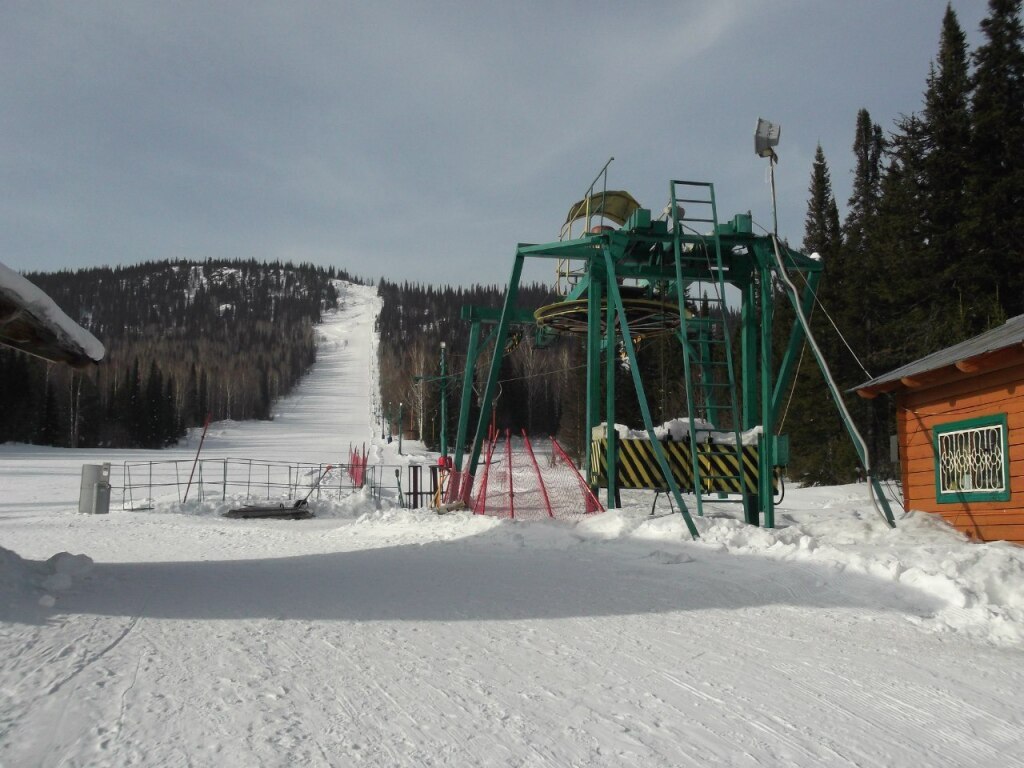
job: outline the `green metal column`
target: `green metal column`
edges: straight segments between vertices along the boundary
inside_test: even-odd
[[[698,336],[699,364],[701,368],[702,389],[705,402],[705,419],[714,427],[718,429],[721,425],[717,416],[717,397],[715,391],[715,386],[712,350],[710,340],[710,325],[706,316],[698,326]]]
[[[752,273],[749,273],[741,285],[741,377],[742,411],[741,425],[738,433],[754,427],[757,422],[757,404],[758,394],[757,377],[758,337],[758,317],[756,299],[756,290]],[[745,522],[755,526],[760,524],[758,495],[752,495],[744,491],[742,497]]]
[[[796,374],[802,348],[806,340],[806,336],[802,324],[795,319],[786,351],[781,362],[772,398],[772,407],[773,423],[779,420],[784,405],[783,399],[787,397],[787,393]],[[821,271],[809,273],[801,302],[801,306],[805,317],[809,317],[814,303],[817,290],[821,277]]]
[[[699,533],[684,503],[678,486],[672,473],[662,446],[655,433],[649,407],[641,379],[634,346],[631,337],[625,311],[615,279],[615,271],[609,250],[604,247],[603,252],[608,275],[608,296],[609,304],[613,304],[619,319],[620,331],[630,364],[631,373],[645,427],[654,453],[657,459],[666,483],[693,538],[699,538]]]
[[[583,436],[585,448],[585,470],[588,483],[592,489],[596,489],[596,479],[592,471],[592,434],[600,419],[600,358],[601,336],[601,309],[603,286],[602,281],[591,271],[588,289],[588,306],[586,348],[586,399],[585,432]]]
[[[618,464],[618,438],[615,426],[615,377],[616,355],[615,306],[608,300],[605,323],[606,385],[605,415],[606,431],[607,499],[606,505],[609,509],[618,508],[617,468]]]
[[[691,361],[699,358],[701,351],[693,349],[690,344],[687,317],[686,299],[687,283],[684,278],[682,262],[681,221],[677,220],[679,216],[679,208],[676,192],[676,184],[673,180],[670,184],[670,199],[673,221],[673,259],[675,275],[674,287],[680,320],[679,335],[683,350],[683,372],[687,397],[688,436],[691,452],[691,464],[694,482],[694,491],[698,516],[703,516],[703,499],[702,476],[698,453],[698,441],[696,436],[695,421],[696,402]],[[670,476],[666,476],[666,482],[673,480]],[[655,439],[652,432],[651,439]]]
[[[473,320],[471,326],[464,373],[459,416],[453,462],[453,467],[457,470],[461,470],[469,419],[469,414],[472,395],[474,374],[478,353],[481,325],[480,320]]]
[[[758,323],[756,290],[754,282],[751,275],[740,287],[742,296],[741,315],[741,366],[742,418],[741,431],[753,428],[757,423],[757,387]]]
[[[525,257],[517,251],[497,330],[495,334],[495,346],[486,384],[477,427],[473,442],[470,460],[467,469],[470,475],[475,476],[483,443],[487,428],[488,420],[504,352],[505,345],[515,306]]]
[[[771,269],[768,263],[762,262],[760,266],[761,304],[760,343],[760,377],[761,420],[763,431],[759,453],[759,507],[764,516],[764,524],[766,528],[774,528],[774,497],[772,479],[772,473],[774,465],[774,429],[772,421],[772,329],[774,309],[773,305],[774,293],[772,289]]]

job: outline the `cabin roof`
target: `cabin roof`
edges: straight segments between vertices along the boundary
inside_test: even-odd
[[[959,343],[937,351],[861,384],[854,388],[861,396],[872,397],[883,392],[893,391],[903,385],[903,379],[911,379],[945,368],[969,369],[965,364],[980,359],[989,354],[1024,344],[1024,315],[1019,315],[1008,320],[1002,325]]]
[[[103,358],[105,351],[103,345],[90,333],[68,317],[48,295],[19,274],[0,263],[0,345],[9,346],[50,361],[66,363],[76,367],[83,367],[97,363]]]

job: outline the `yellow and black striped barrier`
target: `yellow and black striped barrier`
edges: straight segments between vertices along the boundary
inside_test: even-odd
[[[758,494],[758,449],[756,445],[742,446],[742,476],[739,467],[739,458],[734,446],[726,444],[698,444],[697,453],[702,492],[743,493],[754,495]],[[626,489],[663,489],[667,486],[650,441],[641,439],[618,439],[617,486]],[[667,441],[661,443],[674,479],[681,491],[691,492],[695,490],[691,449],[688,441],[674,442]],[[607,486],[607,439],[592,440],[591,449],[591,478],[598,486]],[[773,473],[773,489],[778,491],[778,479]]]

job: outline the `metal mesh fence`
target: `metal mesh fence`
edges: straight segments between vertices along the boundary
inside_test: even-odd
[[[215,501],[244,497],[245,501],[292,501],[310,494],[311,499],[341,499],[366,485],[378,500],[382,489],[380,468],[359,462],[341,464],[284,462],[277,462],[240,458],[220,458],[214,459],[137,462],[123,462],[122,509],[136,509],[153,508],[156,502]]]

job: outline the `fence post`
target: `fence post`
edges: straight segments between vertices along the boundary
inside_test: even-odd
[[[126,478],[126,489],[128,493],[130,508],[134,510],[133,488],[131,480],[130,466],[126,460],[123,466],[123,478]],[[122,509],[124,509],[124,491],[122,491]]]
[[[193,474],[200,455],[210,422],[211,416],[209,412],[206,416],[202,434],[193,464],[192,471],[190,474],[189,483],[184,496],[182,504],[187,498]]]
[[[508,465],[508,480],[510,518],[515,519],[514,496],[512,466],[512,457],[511,446],[510,429],[506,428],[506,458]]]

